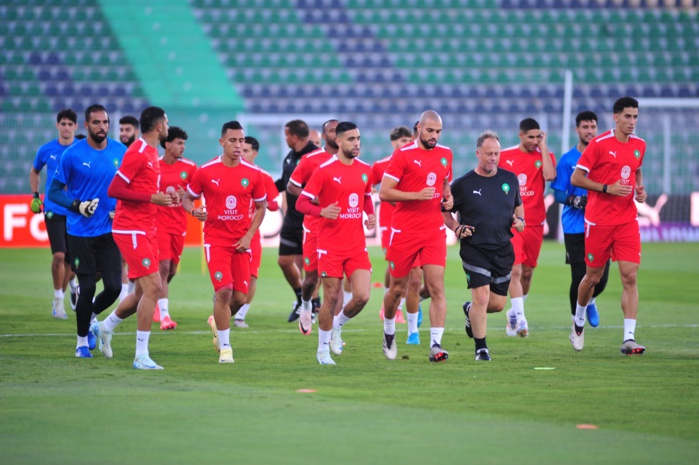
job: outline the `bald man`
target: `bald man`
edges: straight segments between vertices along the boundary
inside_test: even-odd
[[[315,129],[310,129],[309,134],[309,139],[312,143],[318,147],[322,147],[321,142],[321,133]]]
[[[444,273],[446,262],[446,229],[441,211],[443,205],[446,210],[450,210],[453,204],[450,185],[453,154],[449,148],[438,144],[442,129],[442,120],[437,112],[430,110],[423,112],[418,123],[418,132],[415,142],[396,149],[382,179],[379,195],[381,201],[397,203],[392,217],[390,238],[386,257],[389,262],[390,276],[389,288],[384,297],[384,327],[383,350],[387,359],[392,360],[398,355],[395,337],[395,317],[399,302],[407,287],[409,272],[417,258],[423,266],[425,284],[431,296],[430,310],[430,362],[446,361],[449,353],[440,346],[446,317],[446,306],[444,288]]]

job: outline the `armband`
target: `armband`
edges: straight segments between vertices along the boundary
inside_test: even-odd
[[[602,192],[605,193],[607,193],[608,185],[604,184],[602,188]]]

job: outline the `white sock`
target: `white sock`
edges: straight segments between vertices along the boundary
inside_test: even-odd
[[[343,308],[347,305],[352,298],[352,293],[347,291],[344,291],[343,289]]]
[[[88,346],[88,340],[87,336],[83,337],[79,336],[77,336],[77,344],[76,349],[79,347],[84,346]]]
[[[333,322],[333,329],[341,329],[343,325],[351,319],[345,315],[344,310],[342,310],[339,314],[334,317]]]
[[[69,280],[69,285],[72,293],[75,293],[79,286],[78,282],[77,277],[72,278],[74,279]]]
[[[229,329],[223,330],[218,330],[218,334],[219,342],[221,350],[228,349],[232,348],[231,347],[230,342],[230,327]]]
[[[142,355],[148,356],[149,354],[148,346],[149,342],[149,338],[151,333],[150,331],[137,331],[136,350],[135,356],[138,357]]]
[[[318,352],[325,351],[329,350],[329,345],[331,337],[331,331],[325,331],[321,329],[318,330],[319,335],[318,348]]]
[[[384,333],[388,335],[395,335],[395,317],[391,319],[385,318],[384,319]]]
[[[129,293],[128,288],[129,285],[126,283],[122,283],[122,288],[119,295],[118,300],[121,302],[128,294]]]
[[[61,289],[56,289],[58,290],[54,290],[54,297],[57,299],[63,299],[64,297],[64,291]]]
[[[585,323],[587,305],[583,306],[576,302],[576,310],[574,318],[575,324],[580,327],[583,327]]]
[[[594,297],[592,297],[588,304],[588,306],[590,305],[594,305],[596,300],[596,298]]]
[[[246,315],[250,308],[250,304],[243,304],[234,317],[237,320],[244,320]]]
[[[407,313],[408,332],[410,333],[414,333],[418,331],[418,313]]]
[[[97,314],[93,313],[92,312],[90,322],[91,324],[97,320]]]
[[[169,304],[169,299],[167,298],[161,298],[163,299],[158,299],[157,303],[158,307],[159,307],[161,320],[166,316],[169,316],[169,312],[168,308]]]
[[[441,328],[432,327],[430,330],[431,338],[430,347],[434,346],[436,344],[440,346],[441,348],[441,340],[443,335],[444,329],[445,328]]]
[[[306,301],[302,299],[302,302],[301,311],[308,311],[306,312],[312,311],[312,300],[310,300]]]
[[[400,301],[398,306],[398,310],[402,310],[404,306],[406,299],[404,296]]]
[[[128,289],[128,293],[130,293],[134,291],[135,287],[135,281],[129,281],[127,291]]]
[[[518,319],[524,317],[524,298],[522,297],[519,297],[515,298],[511,298],[511,301],[512,309],[516,315],[517,315]]]
[[[634,319],[626,319],[625,317],[624,322],[624,336],[623,340],[625,341],[630,339],[635,340],[635,334],[636,320]]]
[[[528,296],[528,294],[526,294],[522,296],[524,302],[525,300],[526,302],[526,300]]]
[[[123,320],[115,315],[116,310],[114,310],[103,322],[104,326],[104,330],[108,332],[112,332]]]

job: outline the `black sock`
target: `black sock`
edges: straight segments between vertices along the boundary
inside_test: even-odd
[[[293,289],[293,290],[296,295],[297,299],[297,303],[300,307],[302,300],[302,288],[296,288],[298,289]]]
[[[320,309],[321,305],[321,301],[320,297],[317,297],[312,299],[312,303],[313,311],[318,311],[315,309]]]
[[[481,339],[477,338],[474,338],[476,350],[476,352],[481,349],[487,349],[486,339],[485,337]]]

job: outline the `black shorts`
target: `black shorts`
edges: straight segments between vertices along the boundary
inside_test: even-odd
[[[68,243],[71,254],[71,265],[76,274],[81,275],[89,274],[93,275],[97,272],[111,272],[121,273],[121,255],[111,233],[94,237],[81,237],[68,235]]]
[[[51,212],[46,212],[44,216],[45,224],[49,239],[52,254],[59,252],[63,252],[65,255],[65,261],[69,261],[68,254],[66,220],[66,216],[54,214]]]
[[[284,218],[280,234],[279,255],[281,256],[298,255],[303,255],[303,225],[296,220],[292,220],[288,216]]]
[[[584,233],[569,234],[565,233],[564,236],[564,241],[566,252],[566,257],[565,264],[572,264],[583,263],[585,260],[585,242]]]
[[[481,287],[488,285],[492,293],[503,296],[507,295],[508,290],[511,277],[511,273],[515,258],[514,250],[510,242],[500,249],[492,250],[488,250],[472,246],[466,242],[462,242],[460,253],[462,260],[462,265],[466,274],[469,289]]]

